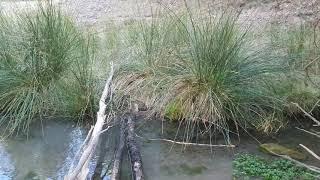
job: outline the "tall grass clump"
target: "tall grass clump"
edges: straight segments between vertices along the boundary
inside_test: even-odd
[[[11,17],[1,14],[0,21],[0,87],[1,115],[0,122],[1,126],[5,126],[7,131],[10,135],[14,133],[26,133],[31,123],[46,116],[51,114],[54,110],[51,105],[53,96],[52,90],[56,82],[65,74],[74,58],[74,51],[79,45],[79,35],[73,24],[69,19],[62,15],[61,11],[53,6],[49,0],[46,4],[40,3],[37,11],[33,13],[21,14]]]
[[[217,17],[197,18],[189,12],[187,16],[179,17],[175,15],[170,16],[171,25],[159,31],[159,35],[154,34],[161,25],[146,24],[148,31],[139,31],[142,37],[144,32],[148,33],[152,38],[140,38],[138,44],[156,44],[160,42],[165,45],[152,50],[157,55],[152,59],[147,59],[152,62],[151,68],[145,60],[140,58],[132,60],[132,62],[138,61],[141,65],[139,70],[132,69],[120,75],[119,86],[133,98],[144,99],[152,110],[163,116],[173,111],[178,115],[180,122],[185,124],[184,138],[189,141],[201,122],[206,128],[200,132],[211,134],[211,130],[216,130],[223,133],[228,141],[231,128],[238,132],[239,128],[256,127],[271,114],[279,114],[278,110],[281,105],[280,100],[273,96],[266,82],[277,77],[283,69],[282,62],[269,58],[250,42],[248,37],[249,29],[242,28],[238,21],[238,16],[229,12]],[[150,54],[147,47],[141,53]]]

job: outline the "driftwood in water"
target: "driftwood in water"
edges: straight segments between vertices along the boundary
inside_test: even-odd
[[[115,158],[113,163],[113,167],[112,172],[110,179],[113,180],[120,180],[120,171],[122,159],[124,148],[125,150],[126,136],[126,123],[124,119],[121,119],[120,128],[120,132],[118,146],[116,151]]]
[[[112,171],[111,180],[118,180],[120,179],[121,169],[121,165],[124,147],[126,146],[127,148],[130,159],[132,171],[132,179],[135,180],[144,180],[144,175],[143,171],[142,160],[139,147],[136,140],[136,135],[134,131],[135,125],[135,123],[132,118],[130,114],[125,114],[121,120],[120,130],[119,143],[116,153]]]
[[[127,118],[127,127],[128,125],[127,132],[127,137],[126,141],[129,154],[132,168],[132,172],[133,180],[144,180],[144,175],[143,171],[142,160],[139,147],[136,140],[136,135],[134,131],[135,125],[135,123],[130,115]]]
[[[68,174],[66,175],[64,179],[67,180],[83,180],[87,179],[88,174],[89,170],[88,166],[91,159],[99,141],[99,137],[104,131],[108,130],[110,126],[108,126],[106,130],[102,130],[105,123],[106,118],[107,118],[105,113],[107,108],[107,104],[106,101],[109,94],[111,97],[111,91],[110,87],[114,72],[113,70],[113,66],[111,63],[111,70],[107,81],[105,86],[101,97],[99,103],[99,110],[97,113],[97,120],[92,132],[88,134],[87,138],[85,139],[89,140],[80,148],[82,153],[80,157],[79,161],[75,167],[72,166],[69,170]]]

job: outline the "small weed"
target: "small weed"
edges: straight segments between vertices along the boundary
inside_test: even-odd
[[[311,180],[315,180],[318,175],[320,174],[316,174],[304,168],[296,166],[295,164],[287,160],[279,159],[271,161],[268,161],[255,155],[243,154],[241,155],[237,155],[236,159],[233,161],[234,171],[234,176],[239,178],[244,177],[250,178],[248,177],[262,178],[265,180],[290,180],[294,179]]]

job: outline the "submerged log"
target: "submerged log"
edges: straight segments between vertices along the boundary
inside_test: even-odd
[[[131,116],[127,116],[127,127],[128,125],[127,132],[127,137],[126,141],[130,159],[132,168],[132,172],[133,180],[144,180],[144,175],[143,171],[142,160],[139,147],[136,140],[136,135],[134,131],[135,126],[135,122],[133,120]]]
[[[126,136],[126,123],[124,119],[121,119],[120,128],[119,142],[118,145],[115,156],[115,159],[114,159],[112,172],[110,180],[120,180],[121,163],[122,161],[123,152],[125,148]]]

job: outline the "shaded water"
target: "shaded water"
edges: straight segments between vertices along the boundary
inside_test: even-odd
[[[14,138],[0,143],[0,180],[19,179],[24,179],[29,174],[37,174],[42,179],[61,179],[68,169],[73,158],[85,137],[86,131],[82,128],[77,127],[72,123],[65,121],[51,121],[43,125],[43,132],[40,125],[32,127],[31,134],[28,140],[24,138]],[[182,180],[191,180],[195,179],[208,180],[216,179],[223,180],[232,180],[232,161],[235,153],[250,153],[262,155],[268,158],[272,158],[271,156],[260,153],[257,148],[259,144],[251,138],[244,137],[238,147],[232,150],[223,148],[214,149],[198,147],[189,147],[185,149],[183,146],[177,145],[173,146],[169,143],[156,141],[150,141],[140,138],[140,141],[146,179],[155,180],[165,180],[169,179]],[[287,146],[295,148],[302,142],[314,150],[320,151],[319,142],[311,136],[295,131],[289,131],[279,135],[277,138],[259,139],[263,142],[277,142]],[[161,134],[161,124],[157,122],[149,122],[137,129],[137,134],[143,137],[152,138],[158,138]],[[105,164],[108,164],[114,155],[114,148],[112,140],[117,136],[115,132],[114,135],[106,134],[106,151]],[[122,179],[130,179],[130,167],[123,171]],[[315,164],[310,156],[308,162]],[[217,141],[217,143],[223,143],[223,139]],[[92,170],[95,163],[91,163]]]

